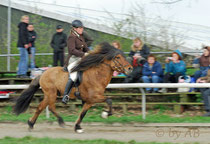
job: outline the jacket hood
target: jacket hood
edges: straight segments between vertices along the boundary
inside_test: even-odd
[[[28,24],[23,22],[21,22],[18,24],[18,28],[19,28],[24,25],[28,26]]]
[[[183,58],[182,53],[178,50],[173,51],[178,54],[181,58]]]

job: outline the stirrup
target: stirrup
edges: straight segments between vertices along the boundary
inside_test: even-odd
[[[62,103],[67,104],[67,103],[69,100],[69,96],[67,95],[65,95],[62,100]]]

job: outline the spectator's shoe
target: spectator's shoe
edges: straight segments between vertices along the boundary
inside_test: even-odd
[[[20,75],[20,78],[31,78],[29,76],[25,75]]]
[[[210,116],[210,112],[208,112],[204,114],[203,117],[209,117]]]
[[[153,93],[161,93],[157,90],[155,91],[154,89]]]
[[[146,93],[152,93],[154,91],[150,90],[147,90]]]
[[[166,93],[167,91],[167,89],[165,88],[163,88],[157,92],[162,93]]]

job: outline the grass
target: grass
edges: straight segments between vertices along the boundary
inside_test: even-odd
[[[2,139],[0,139],[0,144],[33,144],[171,144],[173,143],[164,142],[166,143],[149,142],[135,142],[134,140],[127,142],[123,142],[112,140],[96,139],[98,140],[73,140],[57,138],[56,139],[48,138],[36,138],[28,136],[21,138],[16,138],[6,137]],[[195,142],[194,144],[196,144]]]
[[[132,123],[136,122],[143,123],[209,123],[210,121],[210,117],[194,116],[191,115],[193,112],[186,114],[180,115],[176,115],[171,111],[162,110],[158,110],[148,111],[145,121],[143,118],[142,120],[142,115],[136,113],[130,112],[126,114],[122,114],[119,112],[114,113],[114,115],[109,117],[108,119],[104,119],[100,117],[100,115],[103,110],[101,107],[97,107],[90,110],[89,111],[83,120],[83,122],[93,122],[114,123]],[[22,122],[26,122],[34,113],[34,109],[26,112],[18,116],[12,113],[12,108],[10,107],[6,107],[0,110],[0,122],[9,122],[7,121],[14,122],[18,122],[16,121]],[[69,113],[69,111],[64,111],[60,112],[63,119],[67,122],[75,122],[81,109],[82,108],[78,108],[74,113]],[[46,118],[45,113],[46,112],[42,112],[38,119],[38,122],[46,122],[46,121],[50,122],[57,121],[56,117],[54,115],[50,114],[50,118],[48,119]]]

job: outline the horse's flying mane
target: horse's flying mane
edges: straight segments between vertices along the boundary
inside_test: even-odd
[[[102,42],[104,43],[100,43],[95,49],[95,50],[88,55],[81,59],[81,60],[78,65],[74,67],[71,71],[71,72],[78,71],[84,71],[90,68],[90,67],[94,67],[99,65],[100,64],[105,60],[112,60],[116,55],[120,54],[125,57],[122,51],[118,49],[117,49],[112,46],[107,42]]]

